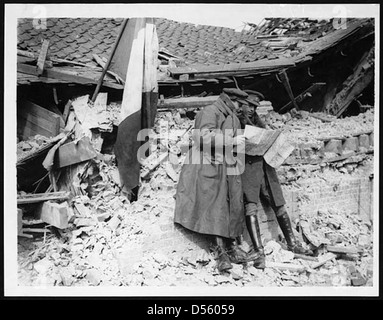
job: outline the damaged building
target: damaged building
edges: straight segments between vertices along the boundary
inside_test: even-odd
[[[183,23],[161,18],[146,19],[48,18],[44,26],[37,28],[32,19],[18,19],[17,63],[17,193],[19,282],[29,285],[41,284],[67,286],[78,285],[106,285],[159,286],[167,285],[300,286],[371,286],[373,274],[374,115],[375,97],[374,69],[375,35],[374,19],[347,19],[341,23],[335,20],[265,18],[259,25],[250,24],[241,33],[229,28]],[[285,249],[279,228],[271,209],[265,206],[259,217],[267,261],[266,271],[238,265],[225,277],[218,273],[208,247],[208,238],[174,225],[174,197],[181,167],[192,142],[192,131],[196,113],[217,99],[224,87],[257,90],[265,97],[257,111],[270,128],[285,131],[294,149],[277,170],[297,237],[317,253],[312,257],[299,257]],[[143,142],[150,146],[141,164],[136,155]],[[152,129],[152,134],[138,141],[137,134],[144,128]],[[244,250],[249,242],[249,234],[244,234]]]

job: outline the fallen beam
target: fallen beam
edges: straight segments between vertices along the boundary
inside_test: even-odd
[[[374,79],[374,51],[375,47],[373,45],[367,54],[363,55],[363,56],[354,69],[354,72],[344,81],[342,85],[342,89],[336,95],[328,108],[328,112],[338,117],[342,115],[342,114],[348,107],[363,91]]]
[[[332,253],[328,253],[321,259],[320,260],[320,261],[316,263],[311,266],[312,269],[315,269],[323,265],[327,262],[336,258],[337,256],[337,255]]]
[[[22,135],[23,139],[27,140],[31,136],[38,134],[48,137],[53,137],[57,136],[60,132],[60,116],[44,108],[29,101],[23,100],[19,102],[19,106],[17,111],[18,115],[18,129]]]
[[[350,247],[334,246],[327,245],[326,247],[327,251],[335,253],[352,254],[357,254],[362,251],[357,249],[359,248],[354,247]]]
[[[157,108],[160,109],[171,109],[196,108],[203,107],[211,104],[215,102],[219,97],[218,95],[213,95],[215,96],[199,97],[192,97],[172,98],[163,100],[159,100]]]
[[[294,259],[299,259],[311,261],[318,262],[318,258],[317,257],[309,256],[301,254],[294,253]]]
[[[69,199],[70,193],[68,192],[62,191],[60,192],[43,193],[33,194],[29,194],[21,196],[18,196],[17,200],[17,204],[26,204],[42,202],[52,200],[65,200]]]
[[[294,98],[294,100],[296,103],[300,103],[305,100],[308,96],[313,94],[321,88],[327,85],[325,84],[327,83],[313,83],[310,87]],[[293,103],[294,102],[290,101],[285,105],[277,112],[282,113],[289,111],[292,107],[293,109]]]
[[[51,231],[49,229],[41,228],[23,228],[23,232],[39,233],[46,233],[46,232],[50,233]]]
[[[179,76],[183,74],[193,74],[225,72],[226,73],[242,71],[253,71],[267,69],[271,69],[287,67],[294,66],[295,59],[289,58],[281,58],[272,60],[264,59],[253,62],[250,62],[238,64],[234,63],[230,64],[226,64],[214,66],[187,67],[169,68],[168,70],[172,76]]]
[[[267,262],[266,262],[266,267],[269,268],[273,268],[281,270],[286,270],[294,272],[302,272],[306,270],[306,267],[301,265],[294,264],[288,263]]]
[[[40,76],[37,71],[35,66],[19,63],[17,65],[17,72],[36,76],[42,82],[49,82],[49,79],[54,79],[59,81],[57,82],[71,83],[75,83],[87,85],[93,85],[97,84],[97,80],[90,78],[88,78],[81,76],[57,70],[49,69],[45,69]],[[117,89],[123,89],[123,85],[105,81],[102,85],[105,86]]]

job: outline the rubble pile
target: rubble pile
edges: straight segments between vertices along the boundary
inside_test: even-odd
[[[284,249],[284,244],[272,240],[265,243],[266,267],[264,271],[254,268],[251,264],[235,265],[227,274],[219,274],[212,253],[204,249],[197,249],[186,246],[183,250],[176,249],[165,252],[149,250],[145,246],[146,241],[153,238],[160,224],[171,219],[174,209],[174,198],[178,178],[186,152],[192,143],[191,134],[194,121],[178,111],[158,112],[150,145],[151,156],[143,160],[141,171],[142,179],[137,201],[131,203],[122,190],[114,154],[104,154],[88,161],[78,174],[75,182],[81,192],[70,199],[70,212],[69,227],[61,230],[55,229],[47,233],[34,233],[34,240],[19,238],[19,283],[27,285],[70,286],[107,285],[118,286],[219,286],[331,286],[372,285],[372,242],[371,225],[359,219],[357,214],[333,210],[318,212],[317,217],[301,217],[299,225],[308,243],[318,248],[318,256],[307,260]],[[313,174],[325,175],[320,165],[314,166],[282,166],[284,182],[299,189],[297,177],[308,178]],[[290,119],[290,127],[294,123],[303,127],[307,122],[306,133],[320,129],[322,125],[332,128],[343,123],[340,119],[329,123],[309,117],[302,119]],[[369,113],[354,119],[358,122],[362,116],[369,125]],[[356,129],[344,125],[344,133]],[[248,251],[248,245],[244,241],[243,248]],[[332,252],[344,248],[345,252]],[[292,136],[297,131],[290,130]],[[317,124],[311,127],[308,122]]]
[[[50,138],[40,135],[34,135],[36,136],[32,136],[27,140],[23,140],[18,142],[17,145],[17,162],[21,162],[25,159],[34,154],[45,147],[47,147],[52,143],[56,141],[57,141],[57,137]]]
[[[342,138],[360,135],[361,133],[374,131],[374,113],[373,109],[368,109],[367,111],[358,115],[345,118],[336,118],[336,117],[321,113],[309,113],[306,111],[299,111],[299,117],[292,117],[290,113],[282,114],[272,111],[267,114],[264,118],[265,122],[273,129],[282,129],[288,133],[292,143],[298,144],[305,143],[312,143],[320,146],[320,141],[328,139],[332,137]]]
[[[319,210],[316,217],[312,217],[301,213],[299,225],[302,227],[304,233],[317,247],[323,244],[332,245],[340,245],[344,247],[351,246],[357,247],[363,250],[367,250],[371,249],[371,223],[368,221],[363,221],[357,213],[343,211],[336,209],[331,209],[327,210]]]

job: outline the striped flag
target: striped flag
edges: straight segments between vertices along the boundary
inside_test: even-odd
[[[117,139],[115,145],[115,153],[121,180],[125,190],[130,191],[139,185],[140,171],[140,164],[137,158],[137,152],[142,143],[136,138],[141,129],[153,127],[157,107],[158,95],[157,70],[158,41],[154,19],[150,18],[134,18],[128,20],[113,58],[109,69],[122,77],[125,81],[122,103],[120,111],[120,123],[118,129]]]

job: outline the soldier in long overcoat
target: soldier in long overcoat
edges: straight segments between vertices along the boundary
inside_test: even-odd
[[[195,232],[214,236],[216,248],[218,254],[217,265],[220,272],[233,268],[230,262],[239,263],[244,262],[247,254],[236,245],[235,239],[243,233],[245,222],[242,183],[240,173],[240,163],[235,160],[234,154],[226,151],[233,146],[244,145],[244,136],[238,134],[240,123],[235,113],[235,101],[237,97],[248,96],[243,91],[235,89],[224,89],[224,91],[214,103],[203,108],[196,116],[193,136],[194,144],[187,154],[186,159],[181,171],[176,194],[176,203],[174,221],[182,226]]]

